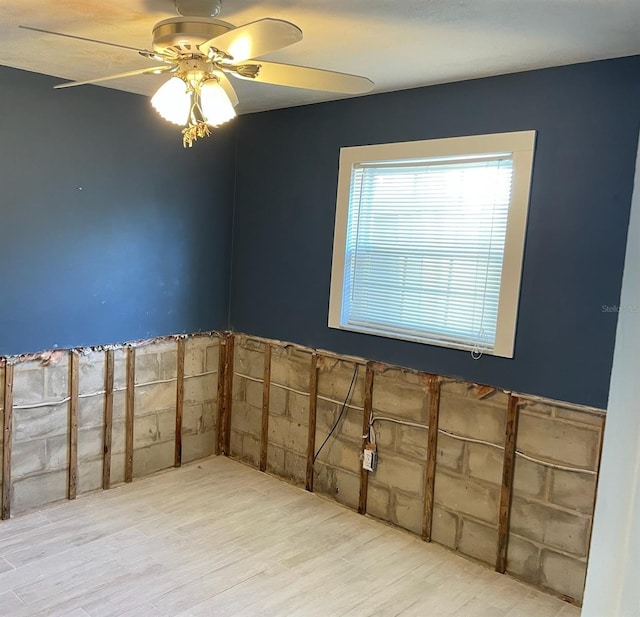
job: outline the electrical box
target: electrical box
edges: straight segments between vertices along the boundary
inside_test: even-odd
[[[377,451],[368,443],[363,452],[363,457],[362,461],[363,469],[371,472],[375,471],[377,464]]]

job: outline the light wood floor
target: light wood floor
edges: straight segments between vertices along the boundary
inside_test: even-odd
[[[578,617],[579,609],[408,534],[362,516],[226,458],[217,457],[144,479],[129,485],[66,502],[0,523],[0,616],[5,617],[114,617],[253,617],[263,616],[340,617],[396,616],[407,617]]]

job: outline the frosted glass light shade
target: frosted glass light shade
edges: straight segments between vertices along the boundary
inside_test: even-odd
[[[185,125],[188,121],[191,105],[191,95],[187,90],[187,85],[183,80],[177,77],[172,77],[160,87],[151,99],[151,104],[162,117],[170,122],[180,125]]]
[[[223,88],[221,87],[216,79],[211,79],[204,82],[201,87],[200,97],[202,110],[206,123],[212,126],[218,126],[230,120],[237,115],[230,100]]]

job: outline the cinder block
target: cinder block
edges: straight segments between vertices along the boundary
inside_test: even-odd
[[[318,460],[331,467],[347,470],[358,474],[361,466],[360,458],[361,452],[360,446],[352,443],[344,442],[330,438],[318,457]],[[317,453],[326,435],[320,436],[317,432],[316,435],[316,443],[315,447]]]
[[[309,415],[310,397],[291,392],[288,398],[287,411],[288,415],[291,419],[293,421],[304,423],[308,423],[309,419]],[[279,389],[280,393],[284,390]]]
[[[599,446],[599,432],[594,428],[580,427],[550,418],[546,418],[522,412],[520,415],[517,440],[517,448],[530,456],[594,470],[597,469]]]
[[[125,348],[114,349],[114,389],[118,389],[126,387],[126,365],[128,350]]]
[[[234,378],[232,382],[232,399],[233,403],[238,402],[244,402],[246,398],[246,390],[247,380],[239,375],[234,375]]]
[[[216,336],[212,336],[209,340],[205,352],[205,371],[219,371],[219,341]]]
[[[45,459],[46,455],[45,446],[45,439],[36,440],[18,443],[14,443],[11,455],[11,464],[12,478],[17,479],[32,474],[43,471],[45,467]]]
[[[185,345],[185,375],[197,375],[204,372],[205,353],[207,343],[202,337],[186,338]],[[217,370],[218,359],[216,356],[215,362]],[[218,351],[218,347],[216,346],[215,352],[217,357]]]
[[[255,408],[245,403],[237,402],[233,406],[231,416],[231,426],[236,430],[253,435],[259,438],[261,433],[262,414],[261,410]],[[282,433],[282,429],[278,426],[279,433],[277,434],[278,438],[284,439],[284,433]],[[270,431],[272,422],[274,418],[270,418]],[[278,441],[275,443],[284,443]]]
[[[264,384],[247,380],[245,386],[245,399],[248,404],[258,409],[262,409],[263,397],[263,385]]]
[[[440,387],[441,395],[448,395],[462,398],[466,398],[470,395],[473,384],[467,382],[454,380],[447,380],[442,382]]]
[[[250,351],[255,351],[260,352],[264,351],[265,343],[261,340],[255,337],[249,336],[245,334],[234,334],[235,344],[238,347],[242,347]]]
[[[333,499],[335,499],[336,488],[335,475],[334,469],[324,464],[320,461],[316,461],[314,468],[314,492],[322,494]]]
[[[338,416],[338,410],[337,405],[318,398],[316,412],[316,427],[326,434],[333,426]]]
[[[448,547],[456,549],[457,543],[457,529],[459,521],[458,516],[434,504],[432,523],[432,531],[431,536],[433,541]]]
[[[270,386],[269,403],[269,413],[275,415],[280,415],[285,414],[287,409],[289,396],[296,396],[295,393],[291,393],[284,389],[276,387],[272,382]]]
[[[546,492],[548,468],[542,465],[531,462],[519,456],[516,456],[515,463],[513,486],[513,491],[515,495],[538,498],[543,498]]]
[[[351,385],[356,369],[356,365],[354,362],[339,360],[328,359],[321,363],[318,378],[318,394],[343,404],[351,388],[351,392],[348,402],[354,405],[362,407],[364,398],[364,386],[365,368],[359,364],[357,367],[357,375],[352,388]]]
[[[338,469],[334,469],[335,479],[335,499],[340,502],[357,510],[359,500],[360,480],[361,476]]]
[[[68,468],[68,458],[69,454],[68,435],[59,435],[50,437],[45,440],[45,448],[46,452],[45,457],[45,471],[55,471]]]
[[[12,482],[12,496],[11,505],[13,515],[31,508],[37,507],[55,502],[66,498],[67,488],[67,477],[68,475],[66,471],[57,471],[29,477]]]
[[[501,486],[502,479],[504,455],[504,451],[483,444],[467,443],[468,453],[468,470],[470,476],[479,479]]]
[[[374,427],[377,446],[382,450],[391,450],[395,449],[396,431],[396,425],[389,422],[375,422]]]
[[[44,398],[44,372],[38,363],[31,361],[29,362],[17,363],[14,368],[14,375],[13,398],[14,406],[33,403],[43,402]]]
[[[158,441],[166,441],[168,440],[175,441],[175,433],[176,413],[175,408],[173,409],[159,411],[157,415],[158,421]]]
[[[280,477],[284,477],[284,461],[285,453],[284,449],[273,444],[269,444],[267,450],[267,471]]]
[[[136,416],[159,411],[171,408],[175,409],[176,401],[176,383],[160,383],[155,385],[143,386],[136,386],[135,391],[135,412]]]
[[[126,415],[126,393],[123,391],[114,392],[113,399],[113,410],[112,421],[123,420]]]
[[[587,551],[591,523],[590,518],[573,514],[539,503],[526,500],[520,497],[514,496],[512,503],[511,518],[511,532],[535,541],[576,555],[580,557],[585,556]]]
[[[308,436],[308,426],[295,422],[291,422],[287,417],[279,416],[273,416],[269,420],[268,442],[284,447],[285,450],[300,453],[306,453]],[[260,428],[259,425],[255,433],[253,433],[256,437],[260,437]]]
[[[104,394],[92,397],[79,399],[78,404],[78,422],[79,428],[89,428],[102,426],[104,422],[104,411],[105,399]]]
[[[260,349],[249,349],[245,347],[236,340],[234,348],[234,371],[240,373],[259,379],[262,379],[264,375],[264,345],[260,343]]]
[[[388,488],[370,478],[368,483],[367,504],[367,514],[382,520],[387,521],[391,520],[390,509],[390,492]]]
[[[56,406],[22,410],[14,409],[14,443],[27,440],[44,438],[56,435],[66,435],[68,431],[68,403]]]
[[[586,572],[586,562],[581,560],[575,559],[544,549],[541,558],[541,584],[548,588],[578,601],[582,601]]]
[[[79,494],[85,493],[100,489],[102,486],[102,458],[80,462],[78,468],[78,480],[77,489]]]
[[[59,400],[69,395],[69,363],[68,354],[66,354],[57,364],[41,368],[45,374],[45,399],[54,400]]]
[[[427,430],[409,426],[399,425],[397,427],[395,447],[396,452],[408,458],[413,458],[422,461],[427,459],[428,434]]]
[[[111,447],[112,454],[125,453],[125,423],[122,419],[122,421],[113,422],[112,427],[112,449]]]
[[[357,444],[359,447],[362,442],[363,434],[362,425],[363,427],[363,412],[352,408],[346,408],[343,414],[342,419],[338,425],[334,434],[339,439],[343,441],[348,441]]]
[[[390,488],[392,492],[397,489],[416,496],[421,497],[424,495],[424,470],[425,466],[396,455],[390,452],[381,451],[379,457],[377,469],[374,473],[376,480],[382,484]]]
[[[259,463],[260,453],[260,441],[252,436],[244,433],[242,441],[242,458],[255,467],[257,467]],[[285,469],[286,467],[286,462],[288,453],[285,453]]]
[[[159,354],[160,362],[160,373],[159,375],[160,379],[168,379],[177,377],[177,341],[172,345],[174,349],[166,350]]]
[[[158,441],[157,415],[155,414],[136,417],[134,423],[134,450],[141,449]]]
[[[596,486],[596,478],[595,476],[560,470],[551,470],[551,481],[550,502],[589,514],[593,514]]]
[[[133,476],[137,478],[145,476],[163,469],[173,467],[175,458],[175,445],[173,441],[155,443],[147,447],[135,449],[133,457]]]
[[[540,550],[539,546],[525,539],[510,533],[508,542],[507,559],[507,572],[534,584],[538,584],[540,575]]]
[[[290,387],[303,392],[309,392],[309,385],[311,365],[311,352],[289,347],[285,349],[273,347],[272,355],[271,379],[274,383]]]
[[[440,401],[439,424],[440,429],[464,436],[491,442],[503,446],[505,438],[505,430],[506,408],[495,406],[488,400],[475,400],[448,395],[443,393]]]
[[[459,551],[486,563],[494,565],[496,560],[498,540],[498,534],[496,528],[467,519],[463,517],[458,548]]]
[[[230,450],[230,456],[237,458],[242,458],[243,445],[242,444],[243,433],[240,432],[232,428],[230,432],[229,440]]]
[[[160,365],[157,350],[154,345],[150,345],[136,349],[135,360],[135,378],[136,384],[144,384],[150,382],[157,381],[160,377]]]
[[[110,481],[112,487],[120,484],[124,483],[125,458],[123,453],[112,453],[111,468]]]
[[[81,355],[79,361],[79,394],[88,394],[103,391],[105,386],[105,353],[101,351],[100,352],[92,351],[87,354]]]
[[[557,404],[554,408],[554,415],[560,419],[564,419],[586,425],[590,425],[599,429],[604,428],[605,412],[595,412],[581,411],[573,409],[565,408]]]
[[[197,433],[201,432],[204,428],[203,406],[200,402],[199,404],[185,405],[183,409],[183,435]]]
[[[470,479],[452,476],[444,471],[436,469],[435,488],[435,501],[450,511],[469,515],[493,525],[497,524],[499,500],[499,489],[481,485]]]
[[[210,375],[206,375],[199,377],[192,377],[185,379],[184,392],[184,401],[192,403],[212,400],[216,400],[217,396],[217,380]],[[169,384],[173,386],[173,397],[175,403],[175,384]]]
[[[203,414],[203,426],[205,430],[209,430],[214,429],[217,421],[216,415],[217,411],[217,401],[205,401],[202,406]]]
[[[424,501],[393,490],[392,492],[395,498],[391,510],[391,518],[392,522],[401,527],[417,534],[421,534],[422,530],[424,511]]]
[[[213,430],[207,430],[197,434],[185,435],[182,441],[182,462],[186,463],[211,456],[215,452],[216,432]]]
[[[83,462],[102,457],[103,449],[103,438],[104,432],[102,427],[93,427],[91,428],[83,428],[78,431],[78,458],[79,462]]]
[[[392,370],[376,376],[374,380],[373,401],[374,415],[390,415],[398,418],[428,424],[428,397],[424,384],[415,384],[407,378],[414,375],[407,375],[399,371]]]
[[[303,456],[290,451],[285,450],[284,473],[284,477],[294,483],[300,485],[305,484],[306,472],[306,456]]]

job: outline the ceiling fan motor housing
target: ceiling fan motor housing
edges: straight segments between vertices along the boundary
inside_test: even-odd
[[[197,46],[234,28],[232,24],[217,19],[202,17],[178,17],[161,21],[155,25],[152,32],[153,36],[153,47],[156,52],[164,52],[171,49],[181,54],[188,54],[192,53],[201,54]]]

